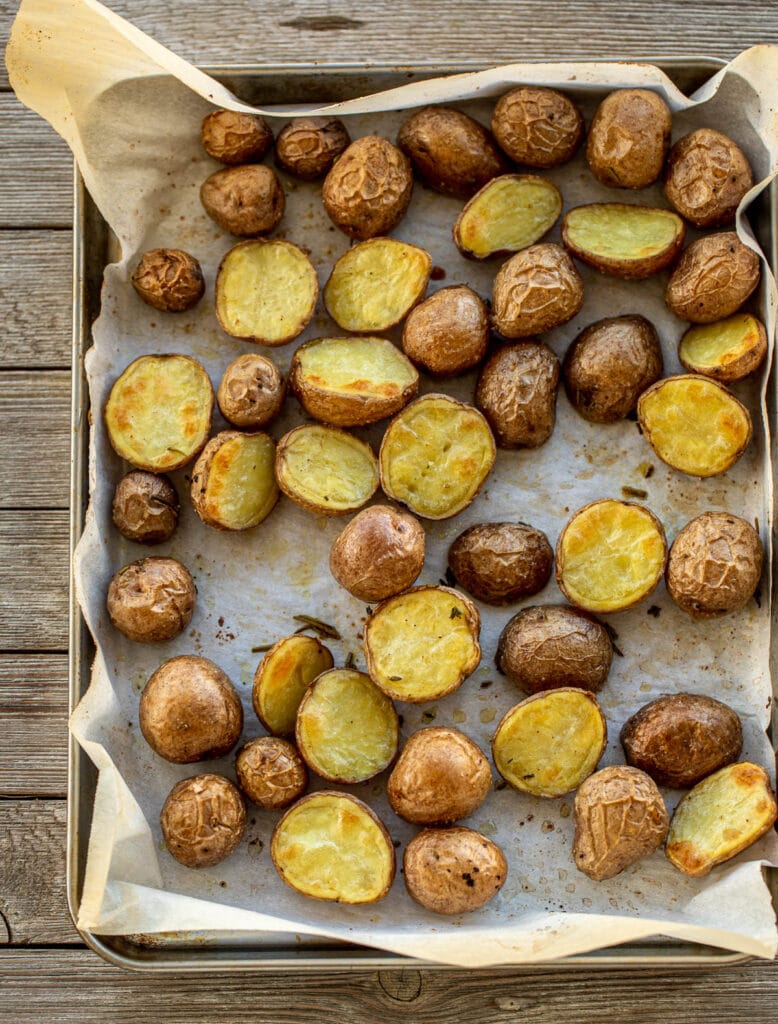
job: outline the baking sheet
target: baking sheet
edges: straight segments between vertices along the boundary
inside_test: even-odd
[[[103,611],[104,590],[115,568],[145,552],[112,534],[109,497],[122,469],[100,429],[94,432],[90,464],[93,500],[77,562],[77,580],[85,614],[99,646],[93,685],[73,720],[74,732],[101,770],[80,926],[104,933],[260,928],[332,936],[430,959],[470,965],[546,959],[659,932],[768,956],[775,951],[775,924],[758,859],[776,861],[774,834],[703,881],[684,879],[658,854],[608,883],[592,883],[574,869],[570,856],[572,799],[539,802],[507,790],[496,790],[468,823],[498,839],[509,858],[509,878],[499,898],[482,912],[452,921],[431,917],[410,901],[399,878],[386,902],[365,908],[330,907],[300,898],[280,883],[269,861],[267,842],[276,816],[255,812],[247,841],[233,858],[209,872],[190,873],[159,851],[158,809],[171,785],[202,766],[172,766],[152,755],[137,731],[137,698],[145,679],[163,658],[191,651],[210,655],[230,674],[247,700],[247,737],[262,733],[250,709],[250,681],[259,656],[250,650],[294,629],[293,615],[303,611],[335,623],[345,640],[331,646],[339,663],[352,651],[362,665],[359,635],[366,608],[333,586],[326,568],[329,547],[344,521],[314,518],[284,499],[267,522],[245,535],[216,534],[185,507],[179,534],[161,551],[182,559],[196,576],[200,597],[190,636],[149,651],[113,633]],[[66,21],[71,49],[45,19],[68,4],[27,3],[8,52],[12,80],[21,97],[45,113],[80,153],[85,178],[123,245],[124,260],[107,271],[101,316],[88,362],[93,409],[101,408],[113,378],[141,352],[187,351],[204,361],[215,384],[229,360],[247,348],[217,329],[208,296],[192,314],[167,318],[143,306],[127,283],[138,252],[157,243],[185,247],[200,257],[210,287],[220,257],[232,243],[200,211],[196,197],[200,182],[216,166],[200,153],[196,135],[208,104],[176,80],[156,78],[158,51],[140,61],[121,33],[112,40],[98,4],[74,4]],[[644,487],[671,540],[681,525],[704,508],[721,507],[759,520],[765,541],[769,534],[769,470],[764,432],[729,475],[704,482],[683,479],[656,461],[631,422],[608,427],[584,424],[561,397],[553,440],[537,452],[501,453],[488,485],[470,509],[447,523],[428,524],[428,558],[420,582],[434,582],[444,573],[446,548],[456,534],[475,521],[522,518],[545,530],[553,542],[569,512],[595,497],[619,496],[621,486]],[[612,618],[621,651],[601,698],[612,738],[603,764],[620,760],[617,736],[622,721],[656,694],[682,689],[718,695],[742,713],[746,730],[744,755],[769,765],[774,760],[763,731],[768,719],[769,586],[764,582],[762,606],[712,624],[692,624],[659,589],[652,600],[660,615],[647,615],[649,604]],[[530,65],[413,86],[364,104],[372,109],[500,90],[505,81],[568,82],[572,91],[647,80],[661,83],[676,110],[686,103],[657,70],[605,65]],[[499,632],[511,611],[484,609],[483,664],[458,693],[430,707],[401,705],[405,736],[421,723],[455,724],[486,748],[499,716],[519,698],[495,672],[491,661]],[[724,127],[747,149],[762,176],[774,162],[742,115],[752,119],[775,154],[775,115],[757,101],[744,75],[762,91],[776,52],[763,46],[743,56],[707,107],[675,117],[676,136],[701,122]],[[675,346],[683,327],[662,309],[662,277],[636,284],[609,279],[583,268],[587,302],[578,318],[546,337],[560,356],[578,329],[599,316],[640,311],[657,323],[669,372],[676,371]],[[462,203],[417,189],[411,209],[393,234],[426,244],[447,276],[438,286],[466,280],[487,296],[498,263],[478,265],[460,259],[450,240],[450,228]],[[310,248],[321,279],[348,241],[329,225],[313,189],[284,179],[290,191],[282,232]],[[566,205],[622,196],[596,185],[578,162],[549,175],[562,187]],[[381,777],[353,790],[377,807],[400,843],[413,831],[383,808]],[[348,121],[353,137],[376,130],[392,137],[401,116],[368,113]],[[97,19],[85,33],[109,57],[106,68],[91,56],[86,78],[78,30],[82,15]],[[48,60],[47,45],[57,47],[62,89],[42,88],[34,65]],[[763,399],[764,379],[734,389],[755,413]],[[215,83],[174,59],[179,71],[227,106]],[[299,341],[334,330],[321,311]],[[274,436],[300,420],[291,399]],[[473,376],[444,389],[471,398]],[[490,103],[462,104],[486,122]],[[524,604],[560,600],[555,586]],[[28,31],[42,19],[53,30],[50,38]],[[286,367],[295,343],[273,354]],[[646,482],[637,467],[648,460],[656,469]],[[376,442],[382,425],[360,433]],[[231,771],[227,760],[202,767]],[[638,201],[659,197],[647,190]]]

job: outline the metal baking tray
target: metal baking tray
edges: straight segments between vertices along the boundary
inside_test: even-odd
[[[200,972],[220,970],[371,970],[406,967],[439,969],[443,966],[357,945],[283,933],[190,932],[124,936],[101,936],[82,931],[82,939],[106,961],[127,969],[161,972]],[[103,269],[119,256],[116,240],[91,199],[76,166],[74,176],[74,237],[70,540],[71,556],[81,535],[88,498],[89,401],[83,358],[91,342],[91,326],[99,313]],[[340,65],[224,66],[202,68],[242,99],[258,105],[335,102],[442,75],[485,69],[487,63],[462,61],[454,64],[416,63],[409,65]],[[558,968],[712,967],[734,964],[749,959],[746,955],[660,936],[547,962]],[[71,915],[77,920],[85,867],[97,773],[89,759],[70,735],[67,834],[67,893]],[[69,705],[72,712],[89,685],[94,646],[78,607],[71,578],[69,640]],[[645,57],[632,62],[658,65],[684,93],[694,92],[726,62],[708,57],[671,58]],[[774,270],[778,267],[778,184],[775,180],[748,211],[752,226]],[[770,433],[775,439],[778,423],[775,365],[771,374],[768,401]],[[778,906],[778,870],[768,870],[774,905]],[[771,652],[772,680],[778,679],[778,643]],[[539,965],[504,965],[497,970],[517,973]],[[773,443],[773,469],[778,472],[777,446]],[[778,726],[774,700],[773,736]],[[773,569],[773,581],[778,575],[778,559]],[[565,89],[575,97],[576,88]]]

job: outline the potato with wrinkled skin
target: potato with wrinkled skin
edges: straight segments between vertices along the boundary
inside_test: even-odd
[[[237,236],[250,238],[271,233],[282,220],[285,209],[285,194],[280,181],[272,168],[257,164],[246,164],[241,166],[225,168],[209,176],[201,186],[200,197],[205,212],[223,230]]]
[[[529,339],[501,347],[491,356],[481,371],[476,388],[475,405],[485,415],[500,448],[535,448],[545,443],[552,434],[556,418],[556,405],[560,373],[559,361],[549,347],[542,342]]]
[[[413,178],[410,162],[403,152],[383,138],[372,134],[356,140],[342,154],[326,176],[322,189],[322,200],[327,214],[336,226],[351,238],[363,240],[386,234],[396,226],[404,215],[410,202],[413,188]]]
[[[307,688],[316,677],[333,667],[334,662],[331,652],[314,637],[298,634],[294,634],[279,641],[263,656],[255,673],[252,692],[252,703],[256,714],[263,726],[272,734],[283,736],[293,736],[299,704]]]
[[[313,181],[327,174],[336,160],[350,144],[351,140],[344,123],[335,117],[299,117],[284,126],[279,133],[275,148],[276,164],[286,172],[304,181]]]
[[[754,184],[753,173],[747,157],[736,143],[721,132],[708,128],[700,128],[684,136],[673,145],[669,155],[665,176],[665,194],[668,201],[686,220],[701,228],[721,226],[733,222],[739,203]]]
[[[170,539],[177,527],[180,508],[179,498],[174,486],[167,476],[139,470],[130,470],[117,484],[112,503],[112,520],[117,530],[127,539],[147,545],[155,545]]]
[[[485,357],[490,337],[489,316],[484,301],[468,285],[453,285],[438,290],[410,311],[403,327],[402,346],[405,353],[412,361],[434,376],[454,376],[470,370]]]
[[[205,284],[201,267],[196,258],[180,249],[158,248],[143,253],[131,279],[135,291],[144,302],[160,311],[173,312],[185,311],[196,305],[204,294]]]
[[[646,89],[619,89],[609,94],[599,105],[592,121],[587,138],[586,159],[593,174],[602,184],[613,187],[639,189],[649,186],[660,178],[670,142],[672,123],[671,111],[662,97],[656,93]]]
[[[678,352],[679,360],[687,371],[709,377],[720,382],[729,384],[743,379],[758,369],[764,361],[768,350],[766,328],[756,317],[746,313],[739,313],[722,320],[690,327],[680,339]]]
[[[368,502],[378,488],[379,482],[378,464],[371,447],[365,442],[338,428],[315,424],[305,424],[290,431],[281,438],[277,446],[275,468],[278,486],[287,497],[305,509],[322,515],[340,515],[356,511]]]
[[[556,243],[539,243],[519,252],[502,265],[493,281],[492,318],[494,328],[506,338],[527,338],[559,326],[578,314],[584,299],[583,282],[567,252]]]
[[[491,127],[498,144],[514,162],[535,168],[549,168],[559,166],[572,158],[583,139],[584,123],[580,110],[568,97],[554,89],[535,86],[522,86],[512,90],[498,100],[493,113]]]
[[[685,238],[686,228],[681,217],[669,210],[621,203],[594,203],[573,208],[566,214],[562,224],[562,241],[573,255],[602,272],[626,279],[643,279],[659,272],[671,264],[681,249]]]
[[[222,109],[210,112],[203,120],[201,127],[201,142],[208,155],[226,165],[238,165],[257,162],[268,152],[273,143],[273,131],[262,116]]]
[[[286,391],[285,381],[270,359],[256,353],[248,353],[238,357],[227,366],[217,392],[217,401],[220,411],[226,420],[238,428],[246,430],[257,430],[269,424],[281,411]]]
[[[141,643],[159,643],[171,640],[182,633],[190,623],[195,607],[197,591],[189,570],[175,559],[163,557],[148,557],[126,565],[113,576],[107,592],[107,609],[112,624],[129,639]]]
[[[478,523],[467,529],[456,538],[449,549],[448,564],[457,584],[479,600],[492,605],[504,605],[535,594],[544,588],[550,577],[554,561],[553,551],[544,533],[525,523]]]
[[[239,751],[236,758],[235,767],[239,786],[244,795],[254,804],[266,810],[277,810],[288,806],[304,794],[308,786],[308,774],[304,763],[293,744],[284,739],[270,736],[263,736],[248,741]]]
[[[236,786],[223,776],[216,774],[202,774],[179,781],[168,795],[161,811],[160,820],[165,847],[177,861],[189,868],[212,868],[227,858],[238,846],[245,832],[246,820],[245,803]]]
[[[507,874],[507,862],[499,846],[480,833],[462,826],[455,826],[447,828],[429,828],[418,833],[407,845],[403,861],[403,873],[408,892],[415,901],[433,913],[452,915],[476,911],[495,897],[504,884]]]
[[[722,319],[736,312],[756,289],[760,278],[760,264],[758,255],[741,241],[734,231],[706,235],[691,243],[683,252],[669,279],[665,294],[666,305],[677,316],[695,323],[708,323]]]
[[[383,505],[375,505],[361,511],[349,523],[333,543],[329,558],[330,571],[337,582],[358,599],[369,603],[381,601],[412,586],[422,569],[425,555],[425,533],[420,523],[411,515]]]
[[[535,243],[551,229],[562,211],[562,195],[553,183],[537,175],[506,174],[491,180],[470,199],[461,212],[454,225],[453,236],[456,246],[465,257],[482,260],[491,257],[509,255]]]
[[[190,492],[193,507],[202,521],[211,527],[222,530],[244,530],[254,528],[269,515],[278,500],[279,492],[274,473],[275,445],[270,435],[260,432],[250,434],[229,430],[220,433],[209,441],[192,469]]]

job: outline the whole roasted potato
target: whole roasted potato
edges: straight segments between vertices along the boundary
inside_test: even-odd
[[[637,189],[646,187],[660,178],[670,142],[672,115],[665,101],[657,93],[643,89],[619,89],[609,94],[599,105],[592,121],[587,139],[586,158],[592,173],[602,184],[613,187]]]
[[[202,521],[213,528],[223,530],[245,530],[255,527],[269,515],[278,500],[279,492],[274,473],[275,445],[270,435],[260,432],[250,434],[229,430],[221,432],[209,441],[198,458],[192,470],[190,493],[193,507]]]
[[[237,848],[244,834],[246,822],[246,808],[240,792],[232,782],[219,774],[201,774],[178,782],[168,795],[162,809],[160,819],[165,847],[176,860],[190,868],[212,867],[223,861]]]
[[[755,252],[742,243],[734,231],[706,235],[691,243],[683,252],[669,279],[665,294],[666,305],[675,315],[695,323],[709,323],[726,317],[736,312],[757,287],[760,277],[759,259]]]
[[[565,250],[554,243],[539,243],[519,252],[502,265],[494,280],[492,303],[492,318],[495,329],[506,338],[525,338],[547,331],[568,321],[578,313],[583,303],[584,293],[582,280]]]
[[[276,141],[275,154],[277,165],[287,172],[305,181],[312,181],[324,176],[351,142],[349,134],[343,122],[336,117],[300,117],[285,125],[280,131]]]
[[[507,862],[499,846],[483,835],[463,826],[424,829],[407,844],[403,861],[404,878],[408,892],[415,901],[429,911],[440,914],[455,915],[479,910],[501,890],[507,875]]]
[[[273,145],[273,132],[265,120],[258,115],[222,109],[210,112],[203,120],[201,127],[201,142],[208,155],[226,165],[237,165],[258,162]]]
[[[679,360],[689,373],[701,374],[723,383],[731,383],[741,380],[757,370],[763,363],[768,351],[767,336],[764,325],[756,317],[746,313],[739,313],[722,320],[690,327],[681,338],[678,350]]]
[[[253,683],[252,698],[253,707],[260,721],[269,732],[283,736],[293,736],[299,704],[308,686],[317,676],[333,667],[334,662],[331,652],[315,638],[299,634],[293,634],[277,642],[263,657],[256,670]]]
[[[621,203],[592,203],[575,207],[567,212],[562,222],[562,240],[567,249],[575,256],[603,273],[626,279],[642,279],[657,273],[670,265],[680,251],[685,238],[686,226],[681,217],[668,209]]]
[[[718,227],[732,222],[740,202],[753,185],[753,175],[748,159],[736,143],[721,132],[708,128],[700,128],[684,136],[673,145],[668,158],[665,180],[665,195],[672,206],[685,218],[698,227]]]
[[[554,560],[553,551],[544,532],[523,523],[481,523],[469,527],[454,540],[448,552],[448,564],[457,584],[480,600],[493,605],[503,605],[537,593],[545,587],[551,574]]]
[[[158,248],[144,252],[132,276],[133,287],[143,301],[161,311],[178,312],[190,309],[202,298],[205,290],[205,282],[199,262],[185,251],[177,249]]]
[[[425,555],[425,533],[417,519],[411,515],[383,505],[375,505],[361,511],[349,523],[336,539],[330,553],[330,571],[337,582],[357,598],[368,603],[381,601],[412,586],[422,569]]]
[[[207,178],[201,187],[200,198],[206,213],[225,231],[241,237],[252,237],[267,234],[275,229],[282,219],[285,208],[284,190],[275,172],[267,166],[250,164],[219,170]]]
[[[286,740],[277,737],[263,736],[251,740],[244,745],[237,754],[235,766],[240,789],[251,802],[266,810],[276,810],[286,807],[304,794],[308,784],[308,774],[304,763],[294,745]]]
[[[328,173],[322,188],[322,199],[326,212],[335,225],[350,237],[362,240],[386,234],[401,220],[410,202],[413,186],[413,178],[409,159],[387,140],[374,134],[356,140],[343,153]]]
[[[167,476],[140,470],[130,470],[117,484],[112,504],[112,519],[117,530],[127,539],[149,545],[158,544],[171,538],[177,526],[180,508],[178,495],[172,483]]]
[[[280,413],[284,400],[286,389],[282,375],[271,360],[259,354],[247,353],[238,357],[227,366],[217,391],[217,403],[224,418],[238,428],[246,430],[257,430],[269,424]]]
[[[560,373],[559,361],[547,345],[537,340],[526,340],[502,346],[488,359],[479,376],[475,396],[475,403],[487,419],[499,446],[503,448],[537,447],[546,442],[553,432],[556,416],[556,404]]]
[[[112,624],[130,640],[143,643],[156,643],[169,641],[182,633],[191,620],[195,605],[197,590],[188,569],[175,559],[163,557],[148,557],[126,565],[113,576],[107,592],[107,609]]]
[[[437,291],[411,310],[403,326],[402,346],[405,353],[413,362],[434,376],[453,376],[471,369],[481,361],[486,353],[490,335],[488,311],[483,301],[468,285],[452,285]]]
[[[565,163],[573,157],[583,138],[584,124],[582,114],[572,100],[554,89],[535,86],[522,86],[512,90],[499,99],[494,110],[491,123],[492,131],[500,147],[514,162],[535,168],[550,168]]]

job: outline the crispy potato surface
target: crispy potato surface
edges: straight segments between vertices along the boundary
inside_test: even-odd
[[[304,762],[293,744],[284,739],[271,736],[263,736],[251,740],[240,749],[236,758],[235,767],[240,789],[251,802],[267,811],[284,808],[302,796],[308,785],[308,775]]]
[[[434,376],[451,376],[463,373],[477,365],[486,353],[490,335],[489,318],[485,303],[468,285],[452,285],[437,291],[411,310],[403,327],[402,346],[407,356],[415,363]]]
[[[112,504],[112,519],[117,530],[127,539],[149,545],[158,544],[171,538],[177,526],[180,508],[179,498],[174,486],[167,476],[151,473],[141,470],[133,470],[124,475],[117,485]]]
[[[593,174],[602,184],[613,187],[637,189],[647,187],[660,177],[670,143],[672,116],[669,108],[661,96],[649,90],[639,89],[619,89],[609,94],[599,105],[592,121],[587,138],[586,159]]]
[[[252,692],[252,703],[259,720],[270,733],[281,736],[293,736],[299,704],[308,686],[317,676],[333,667],[334,662],[331,652],[314,637],[297,634],[279,640],[262,658],[255,673]]]
[[[159,248],[144,252],[132,276],[132,284],[139,297],[149,305],[161,311],[178,312],[190,309],[202,298],[205,290],[205,283],[200,265],[196,258],[182,250]]]
[[[553,551],[544,532],[522,523],[482,523],[471,526],[458,536],[449,549],[448,564],[458,584],[479,600],[494,605],[503,605],[537,593],[544,588],[550,577],[554,560]]]
[[[222,109],[209,113],[203,120],[201,127],[201,139],[203,147],[209,156],[226,165],[239,165],[259,161],[271,147],[273,143],[273,132],[262,116]]]
[[[254,237],[272,232],[282,220],[285,209],[285,194],[280,181],[272,168],[262,165],[253,164],[227,168],[217,171],[203,182],[200,192],[201,202],[208,216],[223,230],[239,237]]]
[[[494,110],[491,123],[493,134],[503,150],[514,162],[535,168],[552,168],[570,160],[580,145],[584,132],[583,118],[577,106],[565,95],[553,89],[534,86],[523,86],[512,90],[499,99]]]
[[[238,357],[227,366],[217,392],[217,402],[223,417],[235,426],[245,430],[257,430],[267,425],[281,412],[286,392],[285,383],[280,373],[271,360],[257,353],[247,353]]]
[[[575,256],[599,270],[621,278],[642,279],[661,271],[673,261],[683,245],[686,230],[683,220],[675,213],[664,209],[618,203],[596,203],[573,208],[565,216],[562,227],[562,238],[565,245]]]
[[[556,243],[539,243],[519,252],[502,265],[494,280],[492,302],[492,318],[495,329],[506,338],[525,338],[547,331],[568,321],[578,313],[584,301],[583,282],[567,252]]]
[[[448,828],[424,829],[409,842],[404,855],[403,870],[406,886],[411,897],[424,908],[434,913],[452,915],[476,911],[495,897],[504,884],[507,874],[507,862],[500,848],[487,837],[462,825]]]
[[[126,565],[113,576],[108,589],[106,605],[112,624],[130,640],[145,643],[156,643],[169,641],[182,633],[190,623],[195,607],[197,591],[191,575],[185,566],[173,558],[161,557],[148,557]]]
[[[690,327],[680,340],[678,353],[680,362],[691,373],[701,374],[723,383],[731,383],[741,380],[758,369],[764,361],[768,350],[766,330],[760,320],[750,314],[739,313],[722,320]]]
[[[335,117],[299,117],[283,127],[276,141],[275,155],[277,165],[287,172],[305,181],[311,181],[321,177],[329,171],[335,161],[351,143],[350,136],[342,121]]]
[[[413,179],[410,162],[404,153],[383,137],[367,135],[350,144],[328,173],[322,186],[322,199],[326,212],[335,225],[352,238],[363,240],[386,234],[394,228],[404,215],[410,202],[413,188]]]
[[[553,432],[556,419],[556,405],[560,374],[559,360],[545,343],[532,339],[501,346],[489,358],[481,371],[475,392],[475,404],[485,416],[500,448],[535,448],[546,442]]]
[[[410,587],[415,581],[422,569],[425,555],[425,533],[420,523],[411,515],[383,505],[374,505],[358,513],[333,543],[329,563],[332,574],[337,582],[357,598],[366,602],[381,601]]]
[[[191,487],[192,504],[199,517],[208,525],[222,530],[245,530],[258,525],[269,515],[278,500],[279,494],[274,471],[275,445],[271,437],[264,433],[245,434],[237,431],[223,431],[208,442],[192,470]]]
[[[752,171],[747,157],[732,139],[720,132],[709,128],[700,128],[684,136],[673,145],[668,158],[665,181],[665,195],[672,206],[685,218],[698,227],[716,227],[732,222],[739,204],[754,183]]]
[[[323,425],[307,424],[296,428],[284,435],[279,442],[276,453],[276,479],[282,492],[302,507],[319,514],[338,515],[356,511],[368,502],[378,488],[379,478],[377,459],[369,445],[343,430]]]
[[[167,797],[161,812],[160,821],[165,847],[176,860],[190,868],[207,868],[219,864],[237,848],[244,834],[246,823],[246,811],[244,801],[237,787],[224,776],[208,773],[181,780],[175,785]]]
[[[734,231],[705,235],[690,244],[683,252],[669,279],[665,294],[666,305],[676,315],[693,323],[708,323],[725,318],[736,312],[757,287],[760,277],[759,257],[754,251],[742,243]]]
[[[536,242],[551,229],[562,211],[562,196],[557,187],[545,178],[533,175],[505,174],[491,180],[466,204],[455,224],[453,234],[455,243],[464,256],[479,259],[516,252]]]

